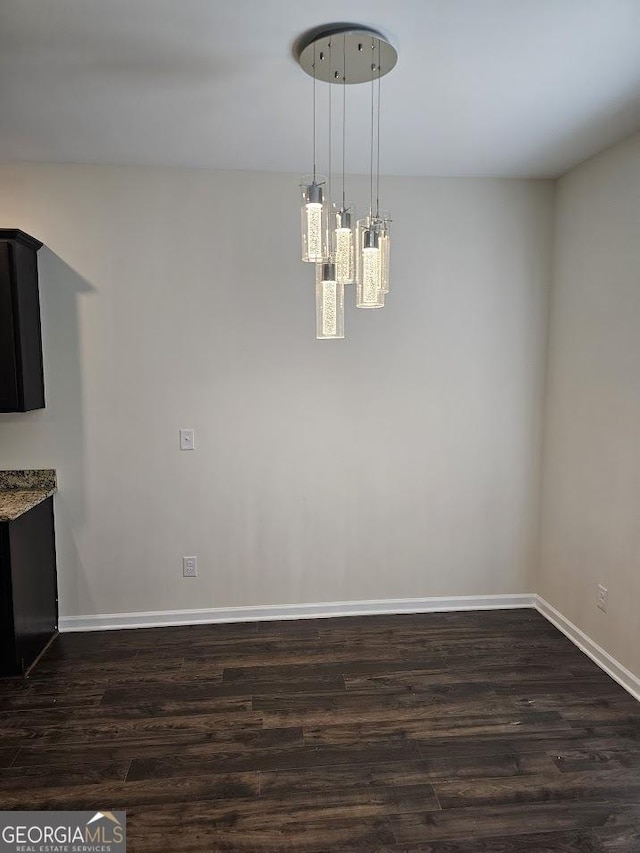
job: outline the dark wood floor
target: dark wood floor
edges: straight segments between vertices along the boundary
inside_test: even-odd
[[[225,625],[63,635],[57,638],[28,681],[0,681],[0,806],[5,809],[44,808],[127,809],[129,851],[334,851],[339,850],[522,853],[553,851],[592,853],[640,851],[640,705],[534,611],[519,610]]]

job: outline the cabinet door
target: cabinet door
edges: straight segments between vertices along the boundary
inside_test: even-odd
[[[36,250],[17,241],[10,245],[12,270],[14,274],[13,287],[16,353],[18,384],[18,409],[23,412],[45,407],[44,391],[38,275]]]
[[[35,660],[57,628],[57,588],[53,512],[53,498],[49,498],[8,524],[13,604],[13,626],[15,635],[16,655],[23,671]]]
[[[11,566],[9,542],[9,522],[1,522],[0,527],[0,676],[18,675],[22,672],[16,655],[12,599]]]
[[[18,366],[16,362],[16,330],[14,313],[15,309],[12,291],[12,264],[11,245],[6,242],[0,242],[0,411],[15,411],[18,406]]]

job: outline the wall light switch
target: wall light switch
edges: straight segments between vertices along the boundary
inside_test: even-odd
[[[180,450],[195,450],[195,435],[193,429],[180,429]]]

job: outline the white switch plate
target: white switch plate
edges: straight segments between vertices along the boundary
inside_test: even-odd
[[[604,612],[607,612],[608,600],[608,589],[602,585],[598,585],[597,590],[597,607]]]
[[[195,450],[195,434],[193,429],[180,429],[180,450]]]
[[[197,556],[183,556],[183,577],[197,577]]]

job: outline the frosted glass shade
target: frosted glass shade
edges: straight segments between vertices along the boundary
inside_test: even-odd
[[[381,280],[382,268],[382,257],[380,245],[380,236],[374,227],[374,223],[368,218],[358,222],[357,234],[358,244],[358,256],[356,290],[356,308],[378,308],[384,306],[384,297]]]
[[[302,195],[301,217],[302,261],[312,263],[321,263],[328,260],[328,221],[327,206],[324,199],[323,185],[326,180],[320,176],[307,176],[302,179],[300,186]]]
[[[381,253],[381,289],[383,294],[387,294],[389,290],[390,254],[391,243],[390,236],[390,225],[391,221],[389,213],[380,213],[380,220],[381,218],[379,242]]]
[[[317,265],[316,284],[316,339],[344,339],[344,285],[336,280],[336,269],[334,263],[327,263]]]
[[[362,283],[358,290],[356,303],[357,307],[364,308],[373,308],[382,307],[383,303],[382,293],[380,285],[381,259],[381,254],[379,246],[378,248],[364,248],[363,253],[362,266],[363,264]]]
[[[355,232],[352,226],[353,220],[353,206],[345,203],[333,212],[334,242],[335,252],[336,280],[342,284],[353,284],[355,280]]]

